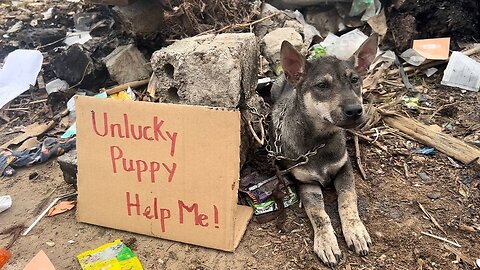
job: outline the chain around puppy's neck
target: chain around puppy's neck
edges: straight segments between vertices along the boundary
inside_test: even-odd
[[[288,157],[282,154],[282,130],[285,118],[287,108],[287,104],[284,104],[279,116],[279,120],[273,131],[274,138],[273,145],[274,151],[271,145],[267,140],[267,144],[265,148],[267,152],[268,156],[276,161],[280,161],[282,160],[287,161],[294,162],[294,164],[286,169],[279,172],[285,173],[289,172],[295,168],[306,164],[310,161],[310,157],[315,156],[321,148],[325,147],[325,144],[321,144],[317,146],[305,153],[295,158]]]

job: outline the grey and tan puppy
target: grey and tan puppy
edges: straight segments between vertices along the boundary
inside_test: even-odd
[[[376,54],[378,37],[374,34],[365,41],[351,59],[343,61],[331,56],[323,57],[311,63],[306,61],[289,42],[283,41],[281,49],[281,63],[285,74],[272,88],[272,96],[275,102],[272,111],[273,126],[280,135],[281,154],[291,158],[295,158],[308,152],[320,145],[325,144],[309,162],[292,170],[292,174],[299,182],[300,197],[314,229],[314,251],[325,264],[331,267],[337,265],[341,257],[341,252],[329,217],[325,211],[321,187],[333,182],[338,195],[338,208],[344,237],[348,246],[361,256],[368,254],[371,239],[358,214],[354,177],[351,163],[347,154],[345,132],[343,128],[351,128],[357,126],[365,121],[361,92],[362,84],[362,76],[366,73]],[[293,165],[293,162],[284,161],[279,164],[284,169]]]

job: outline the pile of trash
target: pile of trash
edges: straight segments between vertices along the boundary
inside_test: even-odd
[[[53,120],[40,126],[31,124],[23,129],[24,135],[4,143],[0,161],[1,175],[13,175],[14,168],[43,162],[52,156],[45,148],[46,142],[56,156],[75,147],[68,138],[75,138],[75,112],[74,95],[94,95],[99,98],[110,98],[133,101],[138,100],[241,108],[245,118],[251,120],[256,117],[250,109],[268,114],[269,89],[274,79],[283,72],[280,63],[280,45],[283,40],[287,40],[312,61],[319,57],[331,55],[343,60],[349,59],[371,32],[376,32],[382,40],[390,34],[386,13],[398,14],[408,3],[397,6],[386,6],[377,0],[333,1],[335,2],[274,0],[268,3],[237,1],[224,5],[214,1],[202,3],[194,1],[153,2],[140,0],[127,5],[118,1],[108,1],[119,6],[93,5],[70,1],[63,5],[40,6],[41,16],[15,21],[10,19],[1,46],[11,51],[5,58],[0,75],[0,116],[5,122],[24,112],[30,104],[43,104],[44,118]],[[192,80],[190,88],[183,86],[189,78],[180,78],[178,74],[185,72],[194,80],[201,80],[201,74],[195,73],[197,61],[183,71],[178,71],[171,57],[179,59],[193,52],[194,48],[180,45],[211,41],[212,34],[253,31],[260,47],[258,81],[249,74],[245,74],[249,79],[239,95],[247,97],[245,101],[237,100],[232,103],[224,99],[200,99],[205,94]],[[408,73],[422,71],[428,78],[438,71],[438,66],[448,63],[441,84],[477,92],[480,87],[480,63],[469,57],[479,52],[479,46],[450,54],[450,37],[413,40],[412,46],[398,55],[392,50],[380,50],[368,76],[364,82],[364,93],[382,83],[384,73],[398,72],[408,93],[402,97],[404,105],[410,109],[418,108],[421,98],[415,96],[417,92],[409,81]],[[167,47],[171,43],[168,39],[199,35],[203,35],[178,41]],[[20,3],[2,4],[7,10],[16,10]],[[21,95],[27,91],[41,100],[29,100]],[[255,50],[256,44],[249,43],[244,51]],[[243,145],[255,145],[252,138],[246,138]],[[250,150],[245,150],[242,159],[244,165]],[[67,179],[75,178],[75,172],[65,173]],[[167,77],[176,77],[172,83],[163,80]],[[187,93],[193,91],[196,99],[190,99]],[[257,64],[249,60],[245,65],[250,67]],[[45,140],[41,142],[33,140],[39,136]],[[247,88],[257,88],[257,95]],[[61,134],[56,139],[46,135]],[[210,80],[201,83],[211,85]],[[221,41],[216,46],[224,46]],[[164,14],[160,18],[155,14]],[[367,129],[375,123],[371,122]]]
[[[384,6],[388,1],[371,0],[335,1],[312,0],[296,1],[289,0],[253,1],[242,0],[228,1],[146,1],[112,1],[83,2],[77,1],[58,1],[43,5],[31,6],[40,12],[29,18],[1,17],[4,26],[0,31],[0,59],[3,63],[0,73],[0,132],[7,135],[22,134],[0,143],[0,176],[13,176],[16,168],[42,163],[71,150],[70,155],[58,158],[67,183],[76,184],[75,120],[75,96],[82,95],[121,100],[126,102],[143,101],[176,103],[241,109],[242,115],[242,180],[240,189],[246,202],[251,205],[258,216],[288,207],[297,202],[298,198],[292,183],[282,183],[284,205],[279,206],[273,192],[280,185],[277,178],[256,173],[254,157],[265,144],[261,122],[267,118],[271,101],[270,87],[283,72],[280,62],[280,49],[282,41],[287,40],[310,61],[326,56],[333,56],[343,60],[348,60],[371,33],[379,34],[381,41],[377,56],[364,83],[364,94],[382,94],[381,84],[390,84],[401,89],[398,101],[391,104],[374,104],[374,98],[365,97],[375,108],[370,120],[361,131],[373,130],[390,107],[399,105],[411,111],[422,109],[424,102],[422,91],[410,81],[417,76],[442,76],[441,85],[458,88],[462,91],[480,91],[480,44],[462,43],[460,35],[469,31],[469,27],[462,29],[452,26],[445,31],[433,31],[443,35],[435,38],[432,31],[424,29],[424,18],[415,18],[410,1],[396,1],[390,6]],[[125,256],[128,264],[139,264],[138,259],[120,240],[79,256],[80,263],[85,270],[91,262],[85,262],[88,256],[114,249]],[[24,7],[20,0],[0,4],[3,10],[12,14]],[[10,196],[0,196],[0,213],[13,205]],[[462,158],[440,146],[440,150],[463,162]],[[474,26],[480,24],[478,17],[469,19]],[[371,143],[376,143],[371,134],[363,137]],[[472,137],[471,142],[480,146],[479,137]],[[432,145],[425,154],[434,152],[438,145]],[[406,24],[410,27],[400,34],[399,29]],[[95,5],[94,2],[119,5]]]

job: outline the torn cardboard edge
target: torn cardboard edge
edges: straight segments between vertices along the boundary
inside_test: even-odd
[[[81,222],[212,248],[231,252],[235,250],[245,232],[253,211],[249,206],[237,205],[237,199],[240,170],[240,112],[233,109],[186,105],[140,102],[123,102],[114,100],[76,97],[77,115],[78,189],[77,219]],[[120,153],[113,154],[112,145],[123,149],[122,158],[152,161],[162,164],[154,167],[167,167],[173,160],[176,169],[174,174],[167,175],[168,170],[151,174],[138,171],[121,171],[122,161],[114,160]],[[158,136],[158,141],[145,139],[151,136],[149,124],[156,117],[163,122],[160,130],[170,138],[176,137],[175,143],[168,143]],[[120,137],[121,126],[134,125],[133,130],[142,125],[144,134],[144,139]],[[115,129],[115,133],[106,134],[109,128]],[[135,164],[128,161],[122,164]],[[118,170],[113,172],[115,165]],[[131,130],[129,136],[134,136]]]

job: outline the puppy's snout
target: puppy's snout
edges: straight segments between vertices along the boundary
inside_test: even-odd
[[[350,119],[357,119],[361,117],[363,113],[363,108],[361,105],[357,104],[352,104],[354,105],[347,105],[343,107],[343,113]]]

